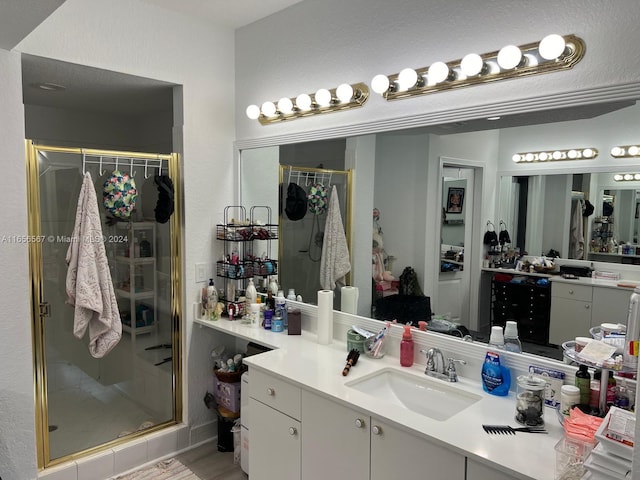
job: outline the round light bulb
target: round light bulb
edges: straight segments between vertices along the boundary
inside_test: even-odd
[[[399,72],[398,77],[398,85],[400,90],[403,91],[415,86],[417,82],[418,78],[417,72],[410,68],[405,68]]]
[[[512,157],[512,161],[517,163],[521,161],[521,155],[519,154],[514,154]]]
[[[640,181],[640,173],[635,173],[634,176],[634,180],[638,181],[639,179]]]
[[[554,160],[558,160],[562,159],[563,155],[561,151],[554,151],[552,155],[552,157]]]
[[[248,118],[254,120],[259,118],[260,114],[260,109],[261,108],[254,104],[253,105],[249,105],[246,109],[246,114]]]
[[[533,153],[527,153],[524,157],[525,161],[530,162],[532,162],[534,160],[534,156]]]
[[[520,63],[522,59],[522,53],[519,47],[513,45],[509,45],[502,48],[499,52],[497,56],[497,61],[499,66],[503,69],[508,70],[516,68]]]
[[[610,152],[612,156],[616,157],[619,156],[624,155],[625,152],[624,148],[617,146],[613,147],[612,147]]]
[[[279,111],[283,114],[288,114],[292,113],[293,109],[293,103],[290,98],[284,97],[278,101],[278,102],[277,106]]]
[[[484,66],[484,62],[481,56],[474,53],[467,54],[461,61],[460,67],[463,74],[468,77],[475,76],[481,73]]]
[[[622,181],[624,177],[623,176],[622,174],[615,174],[613,178],[614,178],[615,181]]]
[[[636,156],[637,156],[640,151],[639,147],[637,146],[630,146],[628,150],[629,155]]]
[[[550,157],[548,153],[544,152],[541,152],[538,156],[539,160],[541,161],[545,161],[549,160]]]
[[[541,40],[538,47],[538,51],[541,57],[546,60],[554,60],[561,56],[564,52],[566,47],[566,43],[564,38],[557,34],[548,35]]]
[[[315,100],[317,104],[321,107],[325,107],[330,105],[332,96],[329,90],[322,88],[318,90],[317,90],[315,94]]]
[[[583,157],[588,158],[592,158],[595,156],[595,152],[594,150],[590,148],[587,148],[582,151],[582,153]]]
[[[307,94],[301,94],[296,97],[296,107],[302,111],[306,111],[310,110],[312,103],[311,97]]]
[[[374,76],[371,83],[372,90],[376,93],[381,95],[388,91],[390,84],[389,80],[387,76],[382,74],[377,74],[379,75]]]
[[[633,175],[631,174],[625,174],[624,176],[624,180],[628,181],[633,180]]]
[[[275,116],[276,112],[276,105],[272,102],[264,102],[262,105],[261,110],[263,115],[270,117]]]
[[[567,152],[568,159],[574,159],[578,158],[579,154],[576,150],[572,149]]]
[[[345,83],[338,86],[336,90],[336,95],[338,99],[341,103],[348,103],[353,98],[354,91],[351,85]]]
[[[450,70],[447,64],[443,62],[434,62],[428,69],[428,77],[431,83],[436,84],[444,82],[449,76]]]

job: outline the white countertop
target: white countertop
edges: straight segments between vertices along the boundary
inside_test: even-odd
[[[514,419],[516,400],[513,391],[506,397],[496,397],[482,391],[479,371],[476,378],[460,378],[458,383],[446,384],[482,396],[480,400],[445,421],[437,421],[406,409],[400,408],[349,387],[346,383],[384,368],[394,368],[424,378],[424,364],[415,364],[411,368],[400,367],[398,358],[388,355],[381,359],[372,359],[362,355],[347,377],[342,376],[347,354],[346,343],[334,341],[331,345],[317,345],[315,335],[304,331],[302,336],[289,336],[286,332],[278,333],[253,328],[240,322],[223,319],[215,322],[195,319],[195,322],[225,333],[268,346],[275,350],[246,358],[245,364],[282,378],[303,388],[374,416],[378,416],[430,441],[446,446],[464,455],[521,479],[553,480],[555,475],[555,445],[564,433],[555,413],[551,408],[545,408],[545,424],[549,434],[518,433],[514,435],[488,435],[482,428],[482,424],[494,424],[520,426]]]
[[[640,285],[640,281],[626,280],[622,279],[618,280],[598,279],[590,277],[579,277],[575,279],[569,279],[556,274],[535,273],[519,271],[514,269],[492,268],[483,268],[482,271],[492,273],[502,273],[517,276],[526,276],[546,278],[551,282],[571,283],[589,286],[593,286],[609,288],[624,289],[632,291],[635,285]]]

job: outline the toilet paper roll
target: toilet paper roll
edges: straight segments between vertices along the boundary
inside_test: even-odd
[[[341,289],[341,311],[345,313],[357,314],[357,310],[358,302],[359,291],[357,287],[351,286],[343,286]]]
[[[317,329],[317,333],[318,343],[324,345],[331,344],[333,337],[333,290],[320,290],[318,293],[318,306]]]

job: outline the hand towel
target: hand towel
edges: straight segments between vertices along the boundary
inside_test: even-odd
[[[89,329],[89,352],[95,358],[101,358],[116,346],[122,336],[122,326],[104,245],[98,202],[91,176],[88,171],[84,176],[77,206],[75,224],[66,257],[68,267],[66,281],[66,291],[69,303],[75,307],[73,335],[80,340]]]
[[[342,220],[336,186],[333,185],[326,219],[324,239],[322,249],[320,268],[320,283],[323,289],[327,290],[331,290],[335,289],[337,283],[342,281],[351,268],[348,246]]]

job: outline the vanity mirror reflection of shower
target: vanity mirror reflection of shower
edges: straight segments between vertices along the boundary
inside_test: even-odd
[[[172,357],[179,354],[172,305],[172,235],[172,222],[158,223],[154,213],[159,197],[156,176],[177,168],[177,156],[104,151],[99,154],[89,150],[36,146],[30,148],[30,232],[43,240],[30,247],[30,259],[34,282],[39,282],[41,314],[35,317],[38,379],[37,388],[40,420],[38,440],[49,447],[44,453],[44,464],[60,461],[71,455],[105,445],[141,431],[170,424],[175,421],[174,368]],[[89,350],[90,329],[79,340],[74,334],[74,308],[67,304],[66,282],[67,270],[66,258],[76,220],[76,212],[85,170],[90,173],[98,204],[104,246],[122,327],[122,335],[116,346],[101,358],[94,357]],[[116,170],[125,181],[129,191],[136,190],[127,215],[114,214],[103,202],[104,186]]]

